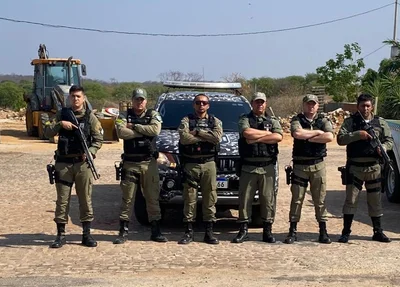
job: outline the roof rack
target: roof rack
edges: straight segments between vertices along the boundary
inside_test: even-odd
[[[179,81],[167,81],[163,82],[163,86],[174,88],[190,88],[211,89],[230,89],[237,90],[242,88],[242,87],[241,83],[237,83],[217,82],[199,82]]]

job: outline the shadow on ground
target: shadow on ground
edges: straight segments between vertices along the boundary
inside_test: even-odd
[[[399,222],[400,216],[400,204],[391,203],[387,201],[386,195],[382,192],[382,203],[383,209],[382,226],[384,230],[396,233],[400,233],[400,226]],[[335,218],[342,218],[342,209],[345,198],[345,190],[331,190],[327,192],[326,203],[327,208],[328,212],[332,214]],[[358,209],[353,220],[364,224],[371,225],[371,233],[372,231],[372,226],[371,219],[368,214],[366,194],[364,189],[360,194],[358,204]]]

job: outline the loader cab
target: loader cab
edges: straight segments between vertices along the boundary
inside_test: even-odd
[[[33,111],[37,110],[48,111],[54,108],[54,103],[52,103],[51,94],[53,88],[60,85],[62,86],[81,85],[81,75],[86,75],[86,66],[81,64],[80,60],[68,58],[69,59],[62,59],[56,58],[54,59],[49,58],[45,59],[34,59],[31,64],[34,66],[34,74],[33,93],[36,97],[31,98],[31,107]]]

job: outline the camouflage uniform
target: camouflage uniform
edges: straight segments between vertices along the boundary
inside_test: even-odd
[[[357,113],[344,120],[337,137],[337,141],[339,145],[347,145],[347,162],[346,166],[348,178],[346,184],[346,199],[343,207],[344,221],[344,228],[339,242],[347,243],[351,232],[350,230],[353,218],[357,208],[359,194],[364,183],[366,188],[367,194],[368,212],[373,224],[374,235],[373,240],[385,242],[391,241],[383,233],[381,226],[381,216],[383,215],[381,201],[381,192],[382,188],[381,184],[382,176],[382,172],[380,162],[380,157],[377,152],[372,149],[369,142],[360,138],[360,131],[365,129],[357,123],[362,116]],[[372,119],[369,123],[373,126],[382,144],[387,151],[393,149],[393,139],[388,124],[381,118],[371,115]]]
[[[59,233],[65,234],[65,226],[68,222],[69,207],[72,187],[74,183],[79,202],[80,220],[84,228],[85,234],[90,235],[90,222],[93,221],[93,211],[91,198],[92,194],[92,188],[93,176],[86,162],[83,161],[83,154],[82,150],[77,153],[62,155],[60,148],[60,142],[63,139],[60,137],[57,151],[55,157],[56,161],[55,165],[57,197],[55,215],[54,220],[59,228],[64,225],[64,231]],[[91,139],[88,143],[90,152],[95,155],[102,145],[103,139],[103,132],[101,124],[92,111],[89,113],[88,122],[90,129],[89,134]],[[51,122],[44,118],[44,124],[45,128],[44,132],[46,137],[51,138],[64,130],[61,125],[62,115],[59,111]],[[79,121],[83,120],[87,111],[83,109],[74,113]],[[79,123],[84,131],[86,123]],[[77,142],[80,140],[76,137],[73,141]],[[51,246],[54,247],[62,247],[60,246]]]
[[[183,168],[184,178],[183,188],[184,206],[184,219],[187,229],[196,219],[197,195],[199,185],[201,190],[202,200],[203,220],[212,232],[212,225],[216,220],[215,214],[216,210],[215,205],[217,201],[216,185],[217,181],[216,174],[215,153],[196,155],[182,152],[180,157],[184,164]],[[219,119],[213,116],[215,122],[213,128],[201,127],[197,127],[197,135],[190,134],[189,121],[189,117],[187,116],[182,119],[178,129],[180,137],[180,145],[185,146],[198,144],[206,142],[216,146],[221,142],[223,132],[222,123]],[[207,114],[205,118],[201,119],[192,115],[200,124],[203,123],[205,127],[211,116]]]
[[[326,144],[322,143],[309,142],[308,140],[295,139],[293,149],[293,172],[291,178],[291,190],[292,196],[289,217],[290,227],[288,236],[284,242],[287,243],[293,243],[297,238],[296,234],[297,224],[300,220],[302,207],[305,196],[307,190],[308,182],[310,183],[310,190],[314,205],[316,219],[319,223],[320,231],[319,242],[324,243],[331,243],[326,231],[327,212],[325,204],[326,190],[326,172],[325,163],[323,159],[326,155]],[[321,130],[325,132],[333,133],[332,125],[329,119],[318,114],[315,115],[312,121],[308,120],[302,113],[292,118],[291,125],[291,132],[292,136],[295,131],[300,129],[313,130]]]
[[[149,124],[134,124],[132,128],[126,127],[127,123],[127,114],[122,112],[116,122],[117,137],[124,140],[124,149],[122,169],[122,176],[120,184],[122,192],[122,201],[120,213],[120,234],[114,243],[117,244],[124,243],[127,238],[128,224],[132,214],[133,201],[138,188],[145,198],[147,211],[149,221],[152,225],[152,233],[151,240],[159,242],[167,242],[166,238],[161,235],[159,228],[159,222],[161,218],[161,214],[159,202],[159,195],[160,191],[159,182],[159,173],[156,158],[158,154],[154,149],[154,154],[134,153],[136,148],[133,148],[131,154],[125,148],[129,140],[138,140],[139,143],[143,141],[143,146],[150,143],[145,141],[146,137],[151,138],[150,142],[155,142],[155,138],[161,132],[162,119],[158,112],[154,110],[145,110],[139,115],[133,116],[138,119],[144,118],[149,114]]]

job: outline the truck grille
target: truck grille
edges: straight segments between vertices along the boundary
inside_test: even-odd
[[[234,158],[228,157],[230,158],[224,157],[219,157],[216,163],[217,169],[217,173],[235,173],[235,162],[240,158]]]

